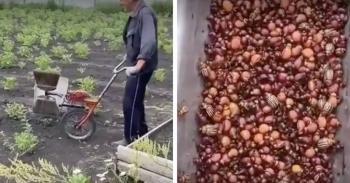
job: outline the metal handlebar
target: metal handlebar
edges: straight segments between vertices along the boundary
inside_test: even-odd
[[[124,54],[123,59],[113,70],[114,73],[117,74],[127,69],[126,68],[126,67],[119,68],[126,62],[126,54],[125,56]]]

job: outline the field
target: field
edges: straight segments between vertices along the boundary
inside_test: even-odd
[[[85,142],[80,142],[67,138],[56,119],[42,120],[31,120],[31,110],[33,102],[33,91],[34,81],[32,71],[36,69],[60,72],[62,76],[69,78],[70,85],[68,89],[84,89],[95,95],[99,93],[107,83],[112,74],[113,67],[121,60],[123,54],[122,31],[128,15],[124,12],[106,13],[97,11],[76,9],[56,10],[29,7],[16,7],[11,9],[0,9],[0,71],[0,105],[0,164],[9,165],[11,160],[20,154],[19,159],[27,163],[36,162],[42,157],[60,168],[62,164],[81,169],[84,174],[90,176],[96,180],[100,174],[106,171],[104,160],[114,158],[116,147],[111,144],[123,137],[122,98],[125,78],[124,74],[120,75],[102,100],[102,107],[96,115],[97,123],[97,131],[91,139]],[[147,90],[145,103],[147,119],[150,129],[155,127],[172,116],[172,61],[171,52],[172,48],[171,33],[171,17],[159,13],[159,68],[154,75]],[[14,103],[25,106],[23,112],[27,117],[23,119],[8,115],[8,104]],[[21,132],[35,136],[34,143],[35,147],[23,151],[20,145],[28,142],[21,142]],[[15,114],[21,113],[20,107],[13,110]],[[5,172],[0,167],[0,176]],[[27,135],[24,139],[30,139]]]

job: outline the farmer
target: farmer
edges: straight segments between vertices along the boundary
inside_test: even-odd
[[[120,0],[122,6],[128,11],[129,17],[124,30],[123,37],[126,48],[126,71],[127,79],[124,94],[123,103],[124,125],[124,139],[116,142],[117,145],[126,145],[148,132],[148,127],[145,118],[144,99],[146,86],[158,64],[157,35],[157,19],[151,8],[147,6],[143,0]]]

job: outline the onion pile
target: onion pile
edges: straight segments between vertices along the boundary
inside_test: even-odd
[[[206,59],[200,62],[200,72],[204,81],[203,100],[198,113],[200,140],[198,146],[198,157],[195,161],[197,167],[196,178],[197,182],[231,182],[264,183],[276,182],[283,183],[292,182],[303,183],[332,182],[332,163],[329,157],[341,147],[335,136],[341,124],[334,113],[341,100],[339,90],[344,87],[342,61],[346,51],[347,40],[344,34],[344,28],[348,18],[345,2],[338,0],[212,0],[209,18],[209,37],[205,47]]]

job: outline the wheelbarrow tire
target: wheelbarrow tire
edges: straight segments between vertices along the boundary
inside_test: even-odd
[[[74,129],[74,124],[77,124],[80,120],[84,116],[89,112],[83,109],[73,109],[65,113],[61,119],[61,123],[63,127],[64,132],[66,133],[68,137],[77,140],[88,140],[94,133],[96,129],[96,123],[93,117],[93,115],[91,115],[86,124],[79,131],[83,131],[82,134],[77,134],[72,132],[78,132],[78,130]]]

